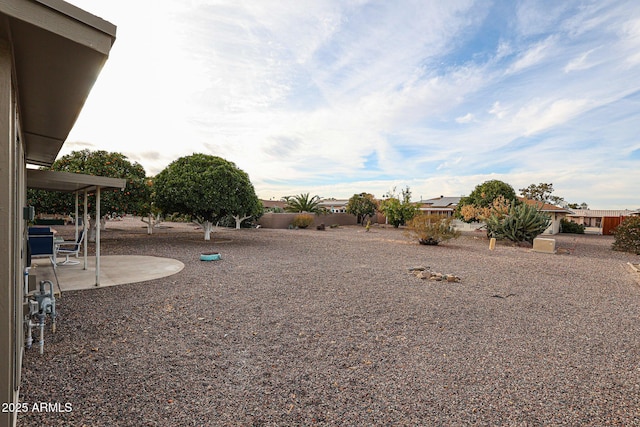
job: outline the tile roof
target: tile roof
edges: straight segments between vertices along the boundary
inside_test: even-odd
[[[518,197],[519,200],[529,205],[536,206],[536,208],[543,212],[547,212],[566,213],[570,214],[574,211],[568,209],[562,208],[562,207],[539,201],[528,199],[522,197]]]

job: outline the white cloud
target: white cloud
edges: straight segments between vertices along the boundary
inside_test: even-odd
[[[568,73],[572,71],[584,70],[588,69],[594,65],[588,62],[587,60],[589,56],[595,49],[592,49],[571,60],[564,68],[564,73]]]
[[[489,113],[493,115],[497,118],[502,119],[506,116],[509,111],[509,109],[502,106],[499,101],[495,101],[489,111]]]
[[[637,65],[640,61],[640,9],[630,0],[611,5],[522,1],[510,7],[490,9],[486,2],[413,2],[322,1],[270,2],[211,0],[159,0],[151,8],[138,2],[71,0],[76,4],[118,25],[117,41],[64,150],[85,147],[123,152],[153,175],[178,157],[200,151],[228,158],[249,173],[261,197],[273,197],[309,191],[325,196],[346,197],[364,190],[380,196],[394,186],[411,185],[415,197],[468,194],[477,184],[494,177],[523,187],[534,182],[562,181],[567,199],[582,199],[567,193],[586,194],[583,201],[616,204],[610,193],[580,188],[597,188],[595,179],[619,179],[624,172],[610,170],[602,159],[605,152],[611,165],[637,141],[638,93]],[[376,168],[364,168],[366,159],[377,160]],[[627,187],[621,185],[618,200]],[[577,168],[565,164],[569,158]]]
[[[519,72],[542,62],[545,57],[549,55],[549,50],[553,49],[554,43],[552,36],[536,44],[518,56],[518,58],[506,72],[508,74]]]
[[[459,124],[469,123],[473,121],[475,121],[475,116],[471,113],[467,113],[466,115],[459,117],[455,118],[456,122],[461,123]]]
[[[589,102],[584,99],[560,99],[552,102],[545,100],[535,100],[522,107],[514,116],[513,122],[524,130],[524,135],[531,135],[537,133],[566,122],[576,116],[588,106]]]

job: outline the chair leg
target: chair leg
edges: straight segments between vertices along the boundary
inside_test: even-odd
[[[60,265],[76,265],[80,263],[80,261],[73,261],[69,259],[70,254],[66,254],[65,253],[66,257],[65,261],[59,264]]]

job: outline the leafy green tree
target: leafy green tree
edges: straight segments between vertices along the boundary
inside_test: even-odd
[[[394,194],[396,188],[387,194],[388,198],[381,201],[379,210],[384,214],[388,222],[397,228],[413,218],[418,213],[419,209],[418,205],[411,202],[411,192],[408,186],[401,192],[400,198]]]
[[[350,214],[355,215],[359,224],[364,224],[364,218],[374,216],[378,208],[378,203],[374,196],[371,194],[363,192],[359,194],[354,194],[349,200],[346,207],[346,212]]]
[[[169,214],[176,213],[188,215],[192,217],[203,226],[205,240],[210,240],[212,226],[227,216],[233,216],[236,220],[237,229],[242,220],[255,216],[259,216],[262,212],[262,206],[256,194],[248,175],[233,163],[219,157],[203,154],[195,154],[180,158],[170,164],[156,176],[154,183],[155,193],[155,204],[163,212]]]
[[[577,203],[569,203],[567,204],[567,208],[572,209],[588,209],[588,204],[584,202],[583,202],[579,204]]]
[[[553,191],[554,191],[552,183],[540,183],[538,184],[532,184],[525,188],[519,190],[521,196],[528,199],[538,201],[545,203],[550,203],[556,205],[558,205],[564,202],[564,198],[552,195]]]
[[[468,222],[476,221],[480,221],[482,218],[465,216],[461,213],[465,206],[470,205],[476,208],[486,208],[491,207],[495,199],[502,195],[506,202],[510,202],[514,206],[517,202],[516,194],[512,186],[500,180],[490,180],[478,185],[477,185],[470,195],[461,198],[456,209],[456,217],[463,219]]]
[[[309,193],[304,193],[299,195],[294,196],[290,196],[284,197],[286,204],[285,208],[284,208],[286,212],[299,213],[305,212],[319,214],[324,213],[324,209],[319,206],[320,201],[320,197],[316,195],[311,198]]]
[[[149,194],[149,198],[143,203],[141,209],[139,213],[142,221],[147,225],[147,234],[152,234],[155,226],[161,222],[161,216],[162,212],[156,207],[153,201],[155,197],[154,182],[154,177],[147,177],[145,180],[145,185],[147,186],[147,190]]]
[[[140,215],[145,215],[150,205],[151,188],[147,185],[145,169],[138,163],[131,163],[124,154],[114,152],[82,150],[73,152],[60,158],[53,163],[50,170],[126,179],[126,187],[124,191],[117,189],[101,191],[101,211],[104,215],[101,221],[108,215],[121,215],[125,214]],[[75,209],[75,195],[67,193],[52,192],[41,190],[29,190],[27,198],[30,205],[34,206],[37,212],[55,214],[70,215]],[[95,217],[95,194],[90,194],[88,204],[90,216]]]

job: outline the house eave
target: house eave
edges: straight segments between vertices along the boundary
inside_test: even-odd
[[[12,50],[21,134],[24,143],[27,163],[49,167],[53,163],[73,126],[107,58],[115,39],[116,29],[114,25],[61,0],[5,0],[0,3],[0,34],[8,39]]]

